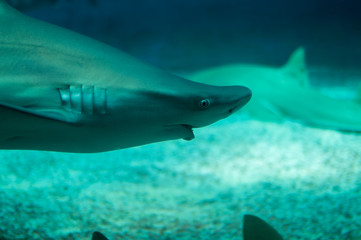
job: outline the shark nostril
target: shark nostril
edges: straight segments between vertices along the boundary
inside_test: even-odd
[[[242,108],[242,107],[248,103],[251,98],[252,94],[250,90],[248,89],[246,90],[248,90],[246,94],[245,93],[243,98],[242,96],[242,98],[237,100],[237,101],[234,105],[234,106],[229,109],[228,112],[230,114],[231,114],[237,111]]]

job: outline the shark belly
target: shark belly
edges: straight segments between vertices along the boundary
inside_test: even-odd
[[[178,139],[179,135],[177,131],[169,130],[165,132],[162,128],[154,127],[149,127],[150,123],[130,123],[126,118],[122,120],[114,121],[114,119],[99,119],[93,122],[79,125],[75,125],[30,115],[11,109],[0,107],[0,116],[3,116],[0,120],[0,149],[7,149],[40,150],[64,152],[85,153],[91,153],[109,151],[147,144],[155,142]]]

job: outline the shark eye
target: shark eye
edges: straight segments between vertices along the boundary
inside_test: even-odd
[[[200,109],[205,109],[209,107],[210,105],[210,100],[206,98],[203,99],[202,98],[199,102],[199,105]]]

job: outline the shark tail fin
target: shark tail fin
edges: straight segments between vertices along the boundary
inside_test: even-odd
[[[107,238],[101,233],[97,231],[95,231],[92,235],[92,240],[108,240],[108,238]]]
[[[243,239],[246,240],[283,240],[282,236],[271,226],[263,220],[253,215],[245,215],[244,217],[243,230]]]
[[[305,51],[303,47],[299,47],[292,53],[287,62],[282,68],[285,73],[293,77],[292,78],[292,79],[296,79],[302,87],[303,86],[310,86],[309,81],[306,63],[305,56]]]

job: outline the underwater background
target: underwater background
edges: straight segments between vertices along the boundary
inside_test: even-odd
[[[361,239],[361,139],[359,134],[311,127],[297,121],[286,119],[281,122],[262,121],[246,114],[242,111],[211,126],[195,130],[196,139],[189,142],[178,140],[98,154],[76,154],[30,151],[0,151],[0,239],[90,239],[92,231],[99,230],[111,239],[242,239],[243,214],[254,214],[264,219],[279,231],[285,239]],[[230,63],[260,64],[277,67],[283,65],[294,50],[300,46],[305,47],[307,64],[311,85],[329,96],[342,99],[356,99],[356,89],[361,80],[361,3],[357,1],[341,1],[222,0],[176,1],[154,0],[119,1],[113,0],[50,0],[46,1],[11,1],[22,11],[29,15],[73,30],[104,42],[171,72],[185,74],[202,69]]]

